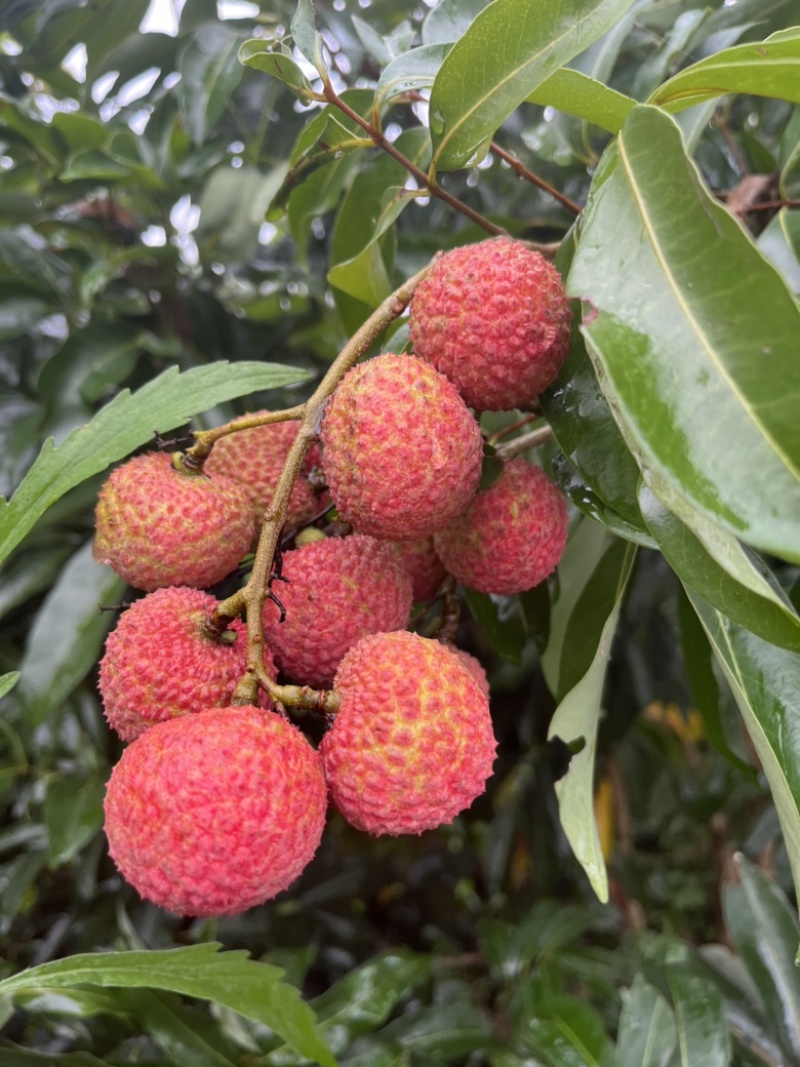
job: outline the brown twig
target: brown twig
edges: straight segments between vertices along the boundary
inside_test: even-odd
[[[211,451],[214,444],[220,439],[235,432],[284,421],[302,419],[306,406],[302,404],[295,407],[267,413],[244,414],[223,425],[207,430],[193,432],[195,444],[183,454],[187,466],[196,470],[200,470]]]
[[[531,183],[552,197],[575,215],[580,215],[582,208],[576,203],[524,166],[521,161],[493,141],[490,146],[491,152],[506,162],[519,177]]]
[[[284,523],[291,490],[308,449],[317,436],[325,405],[344,375],[359,358],[364,355],[388,325],[406,309],[417,286],[430,270],[430,264],[403,284],[380,305],[352,337],[339,354],[310,398],[296,410],[301,416],[298,432],[289,450],[271,501],[265,514],[250,576],[246,584],[234,594],[219,604],[209,619],[209,625],[216,630],[224,630],[230,620],[246,611],[247,633],[247,670],[236,686],[232,704],[256,704],[259,685],[279,702],[293,704],[287,687],[278,687],[267,675],[263,665],[263,607],[268,593],[274,557]]]
[[[533,448],[539,447],[554,437],[552,429],[549,425],[544,425],[513,439],[497,448],[497,456],[504,460],[509,460]]]

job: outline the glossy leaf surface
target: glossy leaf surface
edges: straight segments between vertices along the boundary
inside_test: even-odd
[[[794,341],[800,328],[800,310],[777,273],[767,264],[736,221],[706,191],[695,168],[684,152],[679,131],[670,118],[650,106],[634,110],[596,178],[569,278],[569,291],[585,301],[583,328],[603,392],[641,468],[651,468],[710,517],[750,544],[791,560],[800,560],[797,531],[800,520],[800,421],[796,416],[800,390],[800,371]]]
[[[579,71],[564,67],[556,71],[527,96],[527,102],[553,108],[593,124],[611,133],[618,133],[636,101]]]
[[[519,104],[553,72],[596,40],[630,5],[630,0],[593,0],[588,4],[583,0],[544,0],[533,7],[528,0],[495,0],[475,18],[447,56],[434,83],[430,100],[430,124],[433,141],[433,166],[440,170],[453,170],[469,164],[480,148]]]

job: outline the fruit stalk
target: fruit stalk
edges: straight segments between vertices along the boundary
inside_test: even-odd
[[[275,423],[302,418],[306,406],[302,404],[294,407],[266,413],[246,414],[217,427],[202,431],[194,431],[195,444],[183,454],[183,459],[187,467],[196,471],[201,470],[215,443],[222,438],[236,432]]]
[[[389,324],[403,313],[417,287],[431,269],[429,264],[394,291],[372,314],[347,343],[333,362],[312,396],[298,409],[292,409],[292,417],[300,417],[300,427],[288,454],[263,522],[250,577],[245,585],[233,595],[220,603],[209,619],[209,627],[216,632],[222,632],[231,620],[246,612],[247,628],[247,669],[234,691],[233,704],[255,704],[259,684],[277,701],[282,702],[278,689],[263,668],[263,608],[269,588],[272,565],[286,513],[292,486],[300,470],[307,451],[317,436],[325,404],[345,374],[369,349]]]

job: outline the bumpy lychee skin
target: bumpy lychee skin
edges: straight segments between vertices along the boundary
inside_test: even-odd
[[[344,538],[332,538],[304,545],[282,555],[282,575],[287,582],[274,582],[272,589],[285,609],[285,620],[281,623],[279,608],[269,600],[264,607],[264,635],[278,665],[288,677],[301,684],[329,686],[341,660],[349,648],[367,634],[404,628],[408,622],[412,601],[411,581],[394,545],[365,535],[355,534]]]
[[[273,497],[275,485],[281,472],[288,452],[297,434],[299,422],[292,420],[239,431],[217,440],[205,465],[206,472],[212,476],[219,474],[232,478],[244,486],[252,500],[257,519],[260,523]],[[291,527],[303,524],[313,518],[321,508],[322,500],[314,492],[305,476],[319,461],[319,449],[315,448],[308,453],[300,474],[293,484],[285,523]]]
[[[418,601],[427,601],[435,597],[438,589],[446,574],[445,568],[435,551],[432,538],[425,538],[412,541],[395,541],[395,545],[412,580],[413,600]]]
[[[246,665],[246,639],[244,623],[235,619],[224,634],[215,637],[205,628],[205,621],[218,604],[212,595],[187,587],[170,587],[157,590],[132,604],[120,617],[115,629],[108,637],[100,666],[98,684],[108,722],[124,741],[131,741],[156,723],[229,703],[237,681],[244,674]],[[277,675],[270,653],[265,651],[265,667],[273,680]]]
[[[488,701],[490,695],[490,688],[488,679],[484,667],[478,659],[470,653],[451,644],[445,642],[445,646],[449,649],[470,672]]]
[[[443,644],[406,631],[368,636],[353,647],[341,662],[334,684],[342,703],[320,748],[332,800],[345,819],[359,829],[375,834],[418,833],[449,822],[484,792],[486,779],[490,776],[496,747],[486,698],[470,672]]]
[[[181,585],[205,588],[218,582],[233,570],[250,547],[254,531],[253,512],[247,492],[237,483],[223,476],[186,475],[172,469],[170,455],[153,452],[135,457],[114,470],[101,488],[96,511],[96,530],[93,552],[96,561],[108,564],[130,585],[148,592],[164,586]]]
[[[327,801],[320,757],[296,728],[273,713],[247,706],[216,708],[156,725],[126,748],[108,783],[105,801],[105,827],[112,857],[123,876],[145,899],[180,915],[211,916],[239,913],[274,896],[292,882],[313,857],[322,834]]]
[[[468,406],[481,410],[506,410],[530,405],[556,378],[569,348],[572,317],[565,289],[557,271],[546,259],[517,240],[501,237],[454,249],[441,255],[414,294],[410,305],[409,334],[414,352],[447,376],[457,387]]]
[[[567,539],[567,511],[562,495],[541,469],[530,465],[520,458],[507,462],[499,478],[487,489],[478,493],[468,508],[434,537],[435,547],[448,571],[462,584],[484,593],[509,595],[529,589],[543,581],[554,569],[562,554]]]
[[[349,370],[330,400],[322,422],[323,464],[332,498],[343,519],[360,532],[387,539],[411,540],[429,536],[465,508],[477,489],[482,461],[482,443],[479,428],[455,388],[428,363],[409,356],[382,354]]]

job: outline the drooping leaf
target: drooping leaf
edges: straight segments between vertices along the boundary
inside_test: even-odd
[[[648,101],[670,111],[678,111],[726,93],[747,93],[800,103],[800,28],[794,27],[757,43],[749,43],[722,50],[688,67],[658,87]]]
[[[42,514],[69,490],[151,440],[155,432],[166,432],[218,403],[259,390],[267,390],[305,380],[306,372],[287,366],[249,362],[231,363],[220,361],[213,364],[194,368],[182,374],[175,368],[169,368],[133,394],[125,389],[99,412],[87,425],[77,429],[57,448],[49,438],[29,472],[9,501],[0,499],[0,563],[16,547]]]
[[[800,515],[800,424],[796,418],[800,373],[793,340],[800,328],[800,310],[778,274],[767,264],[738,223],[707,193],[695,168],[683,150],[679,129],[669,117],[653,107],[636,107],[596,176],[568,283],[570,292],[586,301],[583,328],[604,395],[641,469],[654,471],[714,521],[718,521],[747,543],[791,560],[800,559],[797,532]]]
[[[223,23],[209,22],[199,26],[178,53],[177,66],[181,79],[177,86],[178,96],[187,132],[196,145],[202,144],[222,114],[234,90],[241,80],[243,72],[237,56],[242,37]]]
[[[19,692],[24,708],[26,721],[32,728],[60,706],[97,660],[104,637],[114,617],[99,610],[103,606],[114,606],[121,598],[126,585],[110,568],[93,562],[89,540],[67,563],[40,608],[30,632],[21,664],[22,682]]]
[[[529,0],[495,0],[474,19],[446,57],[433,85],[430,102],[430,124],[433,141],[433,166],[440,170],[454,170],[477,161],[478,151],[516,107],[553,72],[592,43],[625,12],[631,0],[552,0],[543,0],[533,8]]]
[[[729,683],[769,784],[780,822],[796,887],[800,887],[800,735],[793,710],[800,699],[800,655],[772,645],[729,620],[695,593],[687,589],[687,593],[706,631],[718,661]]]
[[[666,558],[683,582],[702,596],[729,618],[774,644],[800,653],[800,618],[764,565],[752,558],[728,531],[702,518],[702,531],[706,539],[705,543],[690,529],[664,507],[647,487],[641,487],[639,501],[643,516]]]
[[[220,945],[212,942],[179,949],[86,954],[74,956],[28,969],[0,982],[0,995],[13,996],[21,990],[67,988],[77,985],[109,987],[163,989],[214,1002],[267,1025],[300,1053],[325,1067],[335,1067],[335,1061],[316,1027],[314,1013],[300,998],[297,990],[281,981],[283,972],[278,968],[248,959],[248,953],[242,950],[218,952]]]
[[[593,809],[594,766],[598,725],[605,674],[624,592],[636,552],[635,546],[626,542],[621,552],[613,545],[603,557],[582,594],[590,604],[595,597],[609,612],[596,640],[595,651],[587,670],[561,700],[548,728],[548,739],[558,737],[568,745],[583,740],[583,748],[572,756],[567,773],[555,783],[561,822],[567,838],[599,899],[604,902],[608,899],[608,881]],[[580,629],[584,626],[579,597],[573,614]]]
[[[550,107],[593,124],[611,133],[617,133],[622,127],[630,111],[636,104],[635,100],[576,70],[561,68],[548,77],[528,95],[527,102]]]
[[[794,1060],[800,1059],[800,976],[795,959],[800,930],[800,925],[785,897],[775,885],[767,881],[760,871],[743,856],[738,854],[736,862],[740,885],[727,884],[723,888],[723,905],[726,927],[758,991],[760,1004],[772,1035],[780,1041],[787,1055]]]

